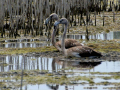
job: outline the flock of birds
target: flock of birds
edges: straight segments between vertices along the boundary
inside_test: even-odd
[[[73,39],[65,39],[68,26],[68,20],[65,18],[63,18],[59,19],[57,14],[55,13],[51,14],[46,20],[45,22],[46,26],[48,24],[50,20],[56,20],[54,24],[54,29],[52,35],[52,42],[53,46],[63,53],[66,57],[72,56],[73,57],[87,57],[92,58],[101,57],[102,55],[102,54],[96,51],[89,47],[85,46],[81,43],[80,44],[77,40]],[[60,24],[64,24],[64,30],[62,38],[62,40],[57,42],[56,43],[55,36],[57,30],[57,26]]]

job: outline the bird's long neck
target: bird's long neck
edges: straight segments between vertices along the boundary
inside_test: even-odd
[[[64,54],[65,54],[65,39],[67,30],[67,26],[69,25],[65,24],[64,33],[63,32],[62,43],[61,47],[62,46],[61,48]]]
[[[53,30],[52,37],[52,43],[54,47],[56,47],[55,44],[55,32],[56,34],[55,30]]]
[[[50,17],[48,17],[48,24],[50,20]]]

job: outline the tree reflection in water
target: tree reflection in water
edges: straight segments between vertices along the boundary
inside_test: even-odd
[[[50,72],[57,72],[61,69],[63,69],[69,67],[77,67],[77,69],[81,70],[79,69],[83,70],[83,67],[85,71],[85,69],[89,69],[93,68],[101,63],[100,61],[96,62],[85,62],[81,61],[83,62],[77,61],[69,61],[59,60],[59,58],[53,58],[41,57],[38,55],[30,54],[28,55],[13,55],[1,56],[0,59],[0,72],[7,72],[11,70],[21,70],[23,67],[23,70],[38,70],[43,71],[41,70],[46,70]]]
[[[65,61],[66,60],[59,60],[59,58],[53,58],[52,65],[53,72],[54,71],[59,70],[57,68],[61,66],[61,68],[58,68],[63,70],[65,68],[70,67],[74,67],[79,70],[87,70],[91,69],[100,64],[101,64],[101,61],[91,62],[92,61],[85,62],[87,61],[81,61],[83,62],[76,60],[78,61],[73,61],[69,60]]]

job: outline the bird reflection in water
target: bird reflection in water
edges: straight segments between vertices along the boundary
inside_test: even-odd
[[[52,65],[52,67],[53,73],[57,73],[59,74],[60,75],[65,75],[65,76],[68,74],[65,74],[65,70],[64,69],[68,67],[75,67],[75,69],[80,70],[89,70],[95,67],[100,64],[101,64],[101,61],[91,62],[87,62],[83,61],[85,62],[78,61],[74,61],[68,60],[69,61],[63,60],[58,59],[60,58],[53,58]],[[53,90],[58,90],[59,89],[59,85],[55,84],[47,84],[48,87]],[[66,84],[65,86],[65,90],[68,90],[68,86]],[[61,71],[62,74],[59,73],[58,72],[61,70],[62,72]],[[74,90],[74,85],[72,86],[73,88]]]
[[[93,61],[95,62],[91,61],[80,61],[76,60],[78,61],[69,60],[65,61],[67,60],[62,60],[58,58],[53,58],[52,65],[52,70],[58,72],[55,70],[58,70],[62,69],[63,71],[64,68],[71,67],[75,67],[75,69],[80,70],[88,70],[92,69],[98,65],[101,64],[102,61]],[[58,68],[59,66],[59,69]]]

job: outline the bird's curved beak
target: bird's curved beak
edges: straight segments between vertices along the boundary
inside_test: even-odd
[[[45,21],[45,22],[46,27],[49,21],[49,18],[48,17]]]
[[[59,21],[55,21],[54,26],[55,29],[59,23],[60,25],[60,22]]]
[[[52,18],[52,16],[48,17],[45,21],[45,25],[47,26],[47,25]]]

